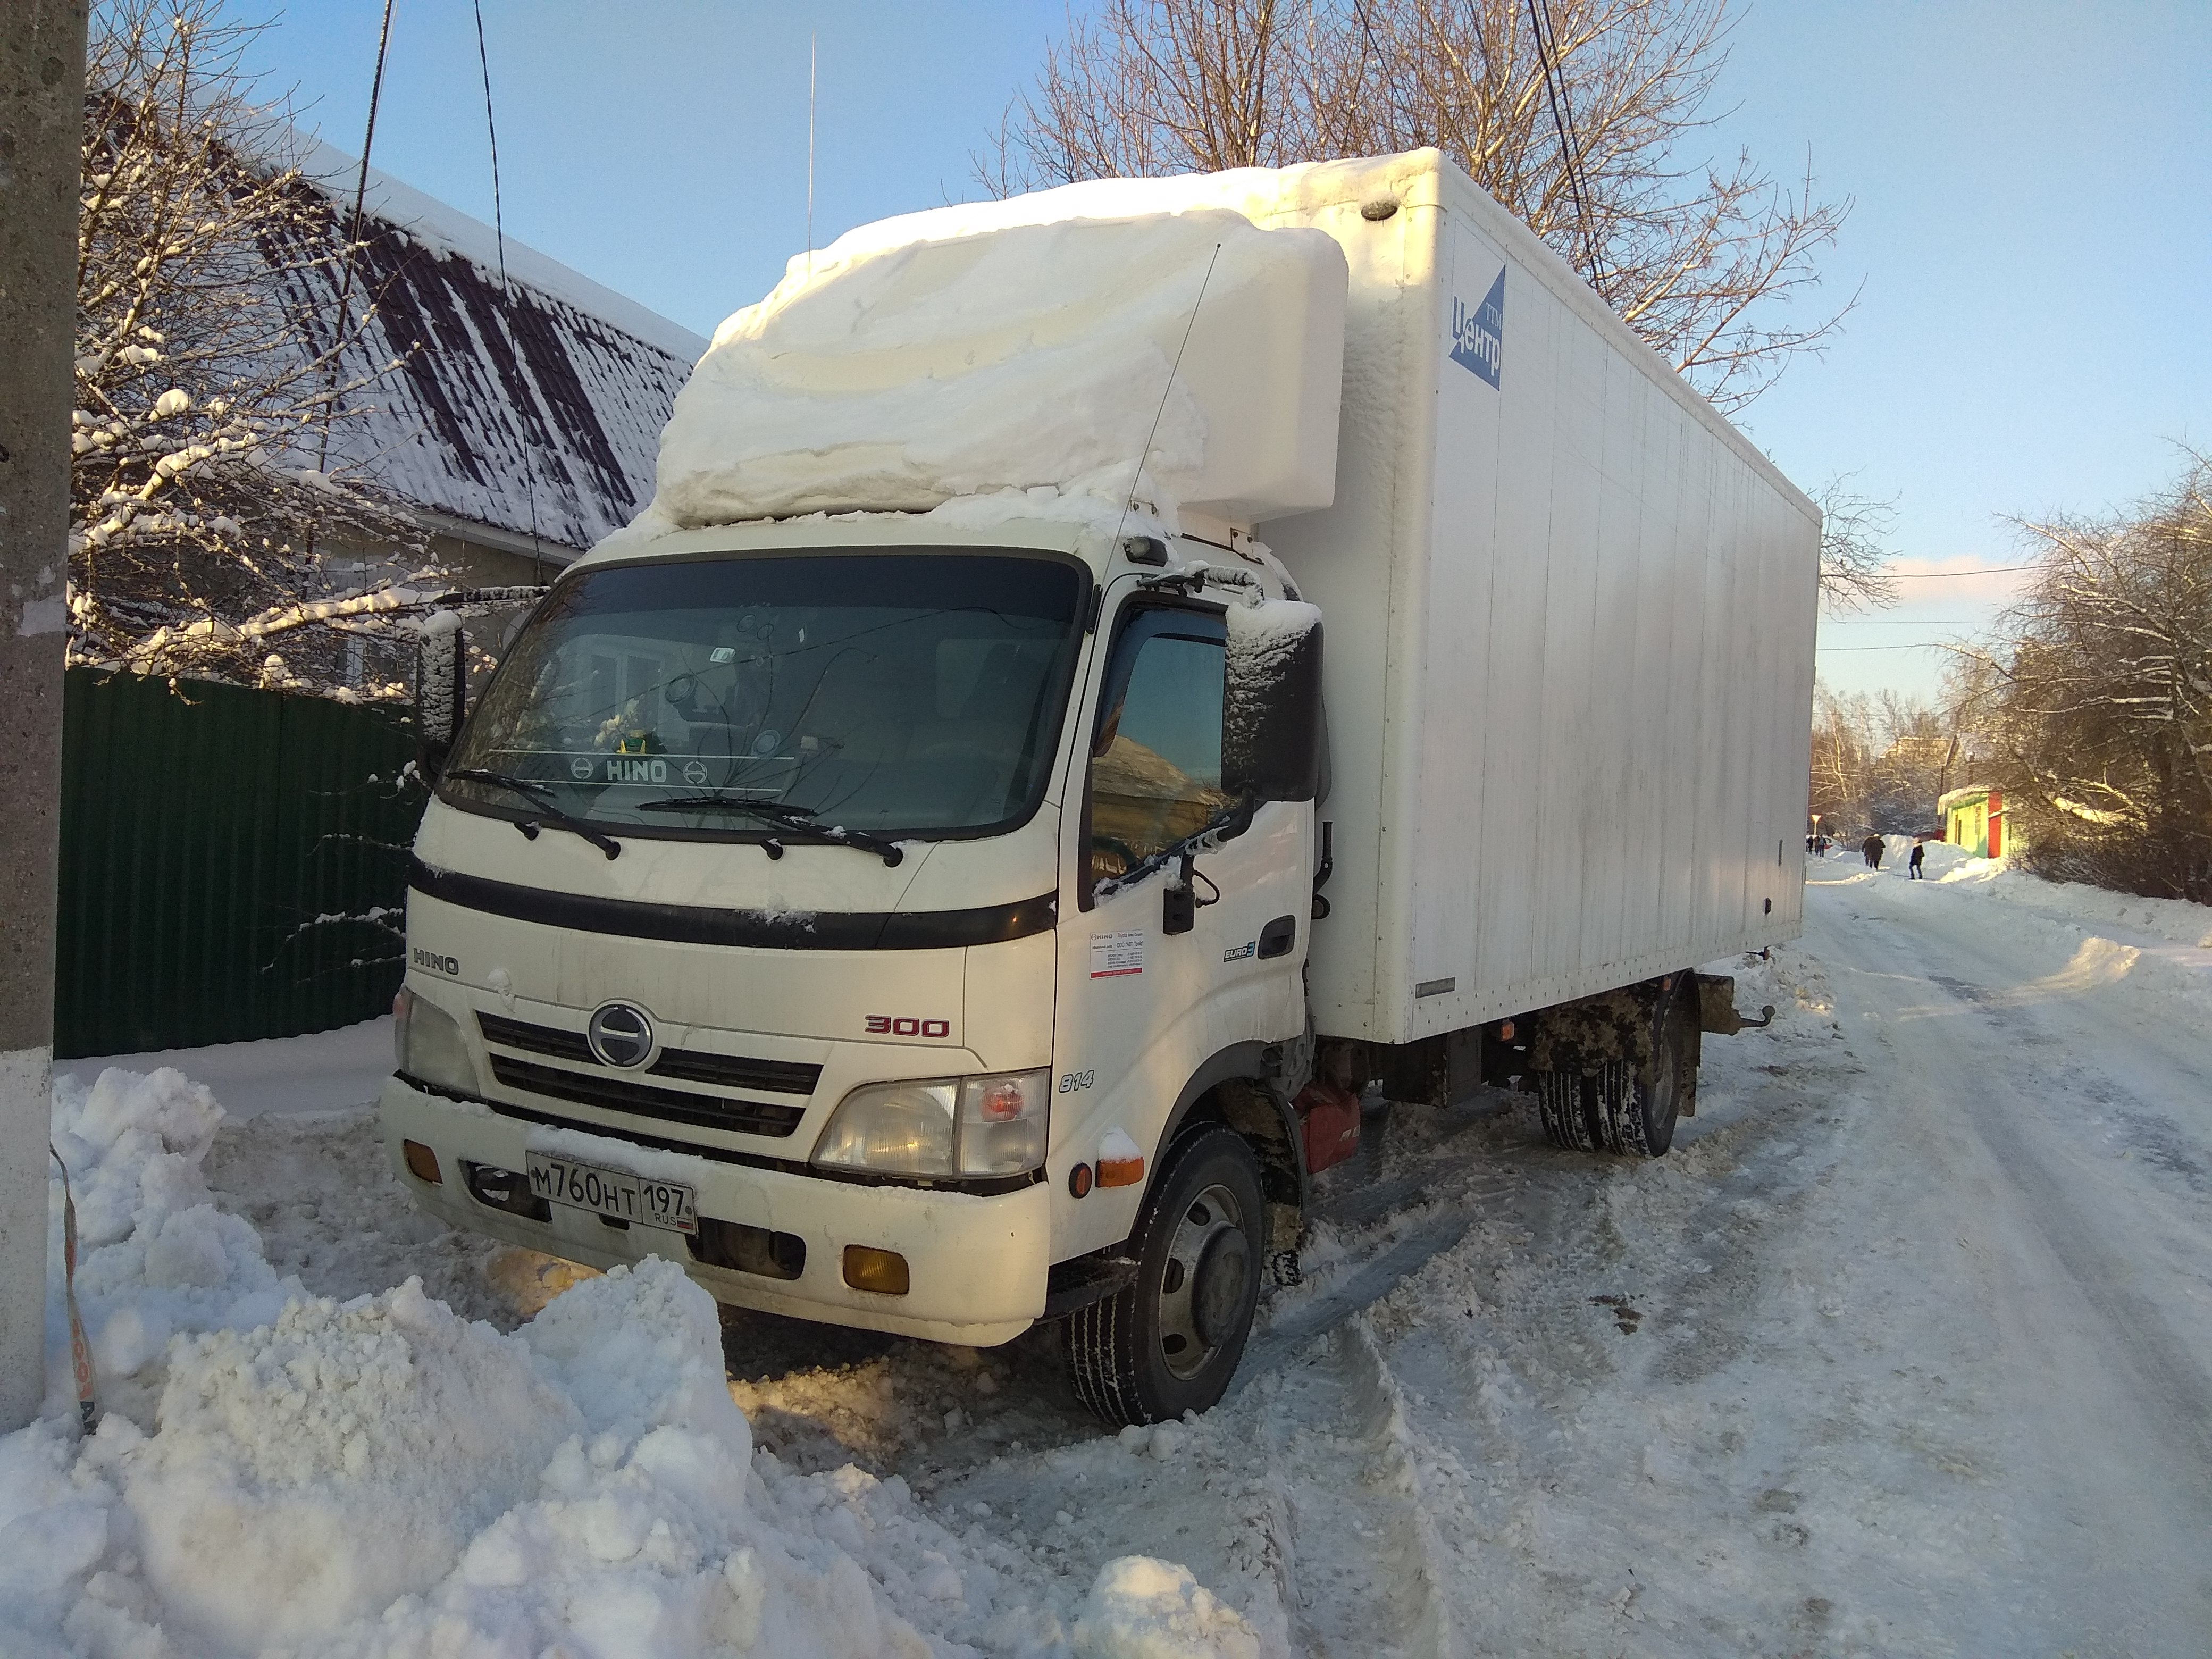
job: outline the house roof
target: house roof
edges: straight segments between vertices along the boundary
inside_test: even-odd
[[[498,242],[491,228],[371,168],[351,307],[374,303],[359,348],[356,379],[398,359],[400,365],[349,400],[365,415],[344,439],[356,460],[368,462],[380,483],[442,530],[488,529],[492,542],[517,546],[534,538],[562,560],[623,525],[652,498],[659,432],[707,340],[509,237],[505,242],[506,289],[501,285]],[[359,163],[310,141],[301,172],[348,215]],[[336,294],[320,296],[334,314]]]
[[[1947,812],[1954,808],[1972,805],[1998,793],[1993,785],[1969,785],[1948,792],[1941,796],[1936,804],[1938,812]]]

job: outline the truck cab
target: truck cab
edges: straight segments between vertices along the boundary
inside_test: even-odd
[[[1079,1392],[1109,1418],[1142,1421],[1212,1404],[1237,1365],[1268,1252],[1295,1246],[1306,1178],[1291,1103],[1311,1073],[1304,992],[1321,756],[1317,619],[1249,534],[1221,524],[1205,539],[1050,516],[948,526],[927,515],[869,514],[688,532],[572,567],[518,634],[438,774],[412,860],[398,1068],[381,1107],[395,1163],[423,1207],[454,1224],[601,1267],[665,1255],[727,1304],[940,1340],[989,1346],[1064,1314]]]

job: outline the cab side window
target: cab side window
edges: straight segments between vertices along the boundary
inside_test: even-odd
[[[1196,833],[1231,804],[1222,787],[1222,737],[1224,656],[1223,623],[1214,613],[1148,605],[1126,615],[1110,661],[1092,748],[1089,793],[1089,874],[1091,884],[1115,878]]]

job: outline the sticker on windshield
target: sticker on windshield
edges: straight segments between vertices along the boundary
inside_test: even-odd
[[[1140,930],[1092,934],[1090,939],[1091,978],[1137,975],[1143,971],[1146,933]]]

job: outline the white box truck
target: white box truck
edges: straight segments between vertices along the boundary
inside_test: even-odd
[[[603,1267],[665,1254],[729,1304],[925,1338],[989,1345],[1060,1319],[1076,1392],[1109,1421],[1146,1421],[1212,1405],[1237,1367],[1269,1259],[1297,1248],[1314,1174],[1356,1141],[1362,1091],[1441,1105],[1484,1082],[1518,1081],[1562,1146],[1656,1157],[1693,1101],[1700,1030],[1735,1029],[1731,986],[1694,968],[1798,932],[1817,575],[1816,510],[1534,237],[1435,152],[1273,171],[1097,185],[868,227],[817,254],[716,335],[664,439],[653,507],[563,574],[517,635],[466,722],[428,745],[436,785],[414,849],[397,1072],[381,1101],[394,1163],[423,1207],[455,1224]]]

